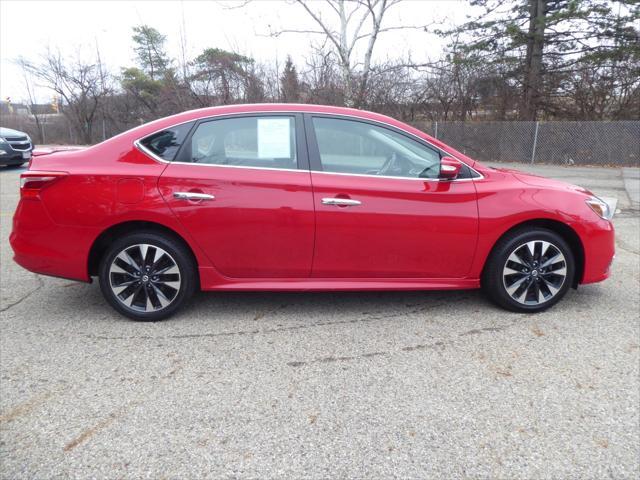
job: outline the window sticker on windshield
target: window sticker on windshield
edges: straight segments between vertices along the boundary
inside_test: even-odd
[[[262,119],[258,118],[258,158],[291,158],[290,133],[290,123],[291,119],[287,118],[276,118]]]

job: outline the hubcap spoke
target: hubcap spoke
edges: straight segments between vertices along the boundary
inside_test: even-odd
[[[524,276],[514,282],[509,286],[507,288],[508,293],[512,295],[513,295],[522,288],[523,284],[528,281],[528,276]]]
[[[179,271],[178,267],[174,264],[163,268],[159,269],[155,271],[156,276],[157,275],[168,274],[174,274],[179,273]]]
[[[544,281],[544,283],[546,287],[549,291],[552,296],[556,294],[559,289],[551,283],[546,281]]]
[[[145,249],[142,253],[143,253],[144,262],[144,266],[153,269],[158,250],[155,246],[151,245],[144,245]]]
[[[147,252],[150,246],[146,244],[142,244],[137,246],[139,251],[140,257],[142,260],[141,266],[144,267],[148,265],[146,261]]]
[[[566,275],[566,267],[564,262],[553,263],[550,267],[547,268],[547,272],[552,273],[563,275]]]
[[[556,254],[549,258],[544,261],[540,266],[542,268],[546,268],[551,266],[554,264],[563,257],[561,253],[557,252]]]
[[[131,293],[124,299],[124,303],[128,306],[130,307],[134,304],[134,300],[138,297],[142,288],[141,286],[137,286],[131,289]]]
[[[567,272],[566,260],[559,248],[552,243],[544,240],[533,240],[520,245],[511,252],[507,259],[503,268],[503,284],[506,291],[514,300],[525,305],[537,305],[548,301],[556,295],[565,283]]]
[[[161,284],[176,290],[178,290],[180,286],[180,282],[178,281],[172,281],[174,282],[168,281],[170,282],[165,282]]]
[[[128,264],[123,268],[116,262],[114,262],[112,266],[110,271],[113,273],[120,273],[125,274],[131,276],[135,273],[135,269],[134,269]]]
[[[134,264],[129,263],[129,261],[124,259],[120,255],[114,261],[111,268],[111,272],[120,273],[126,273],[134,277],[136,273],[139,273],[139,268]]]
[[[159,269],[161,264],[164,260],[165,259],[164,254],[164,252],[158,249],[156,249],[154,253],[153,259],[150,261],[151,269],[152,270],[156,271],[156,273],[159,273]],[[171,263],[168,267],[164,267],[167,268],[174,268],[175,264]]]
[[[525,281],[521,284],[519,288],[514,291],[513,297],[521,301],[525,300],[530,288],[531,283],[531,279],[525,278]]]
[[[126,281],[118,284],[117,286],[115,285],[112,286],[113,291],[118,295],[128,288],[129,286],[137,284],[137,280],[129,280],[131,281]]]
[[[535,255],[535,242],[532,241],[527,243],[526,246],[531,257],[532,259]]]
[[[141,266],[137,261],[133,259],[127,250],[123,250],[118,256],[118,258],[122,259],[124,261],[136,270],[139,271],[141,267]]]
[[[514,261],[526,266],[529,267],[531,263],[531,254],[527,248],[520,248],[513,252],[510,257],[514,257]]]
[[[153,309],[158,309],[162,308],[162,304],[158,298],[158,294],[157,296],[156,291],[153,287],[148,290],[149,299]]]
[[[542,303],[545,301],[545,297],[542,290],[542,285],[540,282],[536,282],[537,299],[538,303]]]
[[[158,299],[161,304],[162,308],[166,307],[170,302],[169,298],[159,289],[156,285],[152,285],[152,288],[157,296]]]

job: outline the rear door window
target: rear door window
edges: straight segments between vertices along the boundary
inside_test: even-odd
[[[213,165],[220,165],[288,169],[297,169],[296,141],[295,128],[295,116],[272,116],[241,117],[211,120],[201,123],[195,130],[180,156],[181,161]]]

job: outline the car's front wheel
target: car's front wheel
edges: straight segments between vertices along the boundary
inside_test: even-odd
[[[566,293],[572,284],[575,270],[575,261],[573,253],[564,239],[553,231],[542,228],[516,230],[505,235],[495,246],[486,264],[482,280],[483,289],[490,299],[502,307],[513,311],[533,313],[547,309],[559,301]]]
[[[153,232],[141,232],[128,235],[115,241],[102,257],[99,270],[100,288],[107,301],[119,312],[135,320],[144,321],[155,321],[163,319],[171,315],[183,305],[192,295],[196,284],[196,269],[189,253],[180,242],[170,237]]]

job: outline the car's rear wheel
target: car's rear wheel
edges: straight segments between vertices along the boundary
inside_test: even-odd
[[[575,270],[575,261],[572,251],[562,237],[550,230],[542,228],[520,229],[509,233],[496,244],[487,262],[482,279],[482,287],[489,298],[502,307],[513,311],[534,313],[547,309],[559,301],[566,293],[572,284]]]
[[[100,287],[105,298],[117,311],[135,320],[142,321],[156,321],[166,318],[176,312],[192,295],[196,284],[196,270],[193,260],[184,246],[174,239],[154,232],[141,232],[128,235],[115,241],[102,257],[99,270]]]

